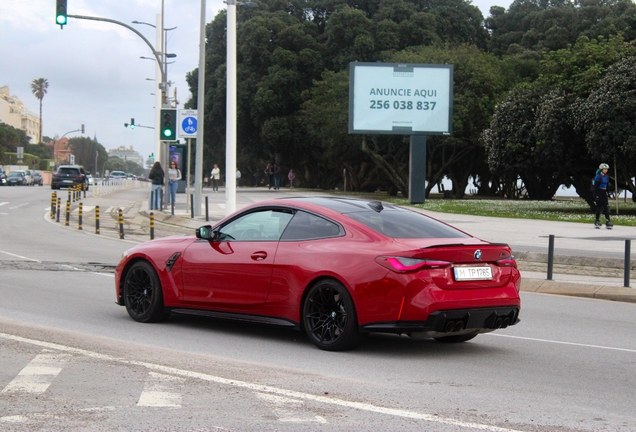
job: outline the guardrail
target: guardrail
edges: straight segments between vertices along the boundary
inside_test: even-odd
[[[93,180],[89,187],[89,191],[93,197],[113,192],[119,190],[138,188],[151,188],[151,182],[148,182],[130,179],[104,179],[100,180]]]

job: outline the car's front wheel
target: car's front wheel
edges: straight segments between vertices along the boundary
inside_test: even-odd
[[[357,316],[352,298],[344,286],[335,280],[322,280],[313,285],[308,291],[303,304],[303,326],[310,340],[320,349],[331,351],[338,351],[350,349],[356,346],[361,341],[361,335],[358,330]]]
[[[128,313],[135,321],[147,323],[163,321],[170,315],[164,306],[162,288],[156,272],[153,266],[146,261],[137,261],[129,270],[126,275],[123,285],[123,290],[124,302]]]

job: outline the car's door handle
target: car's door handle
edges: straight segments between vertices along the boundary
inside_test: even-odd
[[[259,252],[256,252],[251,255],[251,258],[256,261],[264,260],[267,257],[267,253],[263,251]]]

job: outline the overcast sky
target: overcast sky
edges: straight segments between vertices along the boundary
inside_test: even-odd
[[[140,59],[140,56],[152,57],[152,52],[142,39],[126,28],[115,24],[71,18],[62,31],[55,23],[55,0],[0,0],[0,86],[9,86],[10,92],[24,102],[27,109],[38,115],[40,105],[29,87],[33,79],[46,78],[50,85],[43,101],[43,136],[59,137],[85,123],[86,137],[95,138],[107,149],[133,146],[145,160],[154,150],[154,130],[139,127],[132,130],[123,126],[133,118],[137,124],[154,127],[155,83],[155,68],[155,61]],[[198,67],[201,0],[164,0],[164,27],[178,27],[168,33],[168,52],[176,54],[175,63],[168,66],[168,79],[175,84],[180,109],[191,98],[185,79],[186,74]],[[82,0],[68,0],[68,14],[108,18],[133,26],[155,45],[155,29],[149,26],[131,24],[134,20],[155,24],[157,14],[161,13],[161,0],[94,1]],[[486,18],[491,5],[509,6],[510,0],[477,0],[472,3],[479,7]],[[225,5],[221,0],[207,0],[206,21],[210,22]],[[67,137],[80,136],[78,132]]]

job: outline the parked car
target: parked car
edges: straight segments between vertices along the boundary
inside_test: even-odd
[[[112,171],[109,176],[109,179],[126,179],[127,177],[126,173],[122,171]]]
[[[84,168],[78,165],[60,165],[56,171],[52,176],[51,189],[59,189],[63,187],[72,187],[78,185],[85,185],[87,191],[89,187],[86,175]]]
[[[10,186],[24,185],[28,185],[28,180],[24,171],[20,170],[14,170],[16,171],[11,171],[7,176],[7,184]]]
[[[117,304],[124,306],[132,319],[141,322],[165,321],[171,313],[199,315],[301,329],[318,348],[333,351],[351,349],[369,332],[405,334],[415,338],[432,338],[440,342],[458,343],[519,322],[521,277],[509,246],[484,241],[421,213],[381,202],[349,198],[308,197],[270,200],[251,205],[211,226],[199,227],[193,237],[174,236],[147,242],[127,250],[114,272]]]
[[[7,184],[7,175],[3,168],[0,168],[0,186],[6,186]]]
[[[43,186],[43,179],[41,173],[38,171],[34,171],[32,172],[33,180],[33,184],[41,186]]]
[[[136,180],[137,178],[137,176],[131,173],[126,173],[126,177],[127,179]]]

